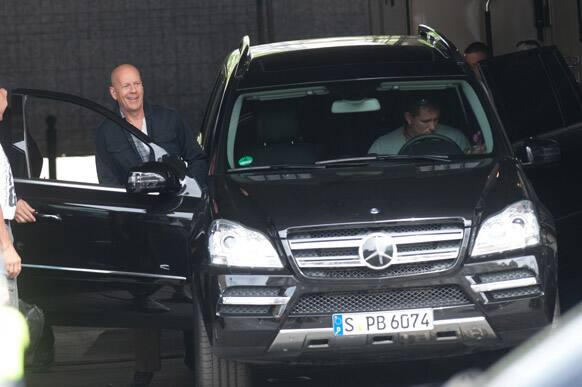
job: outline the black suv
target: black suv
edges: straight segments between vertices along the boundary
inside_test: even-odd
[[[515,80],[506,75],[512,61],[527,63],[520,54],[484,64],[480,80],[469,70],[453,45],[434,30],[421,25],[418,36],[388,36],[308,40],[250,46],[247,37],[222,66],[203,121],[204,147],[210,158],[208,190],[201,190],[193,179],[178,184],[171,166],[162,161],[165,150],[110,111],[89,101],[57,93],[18,89],[12,95],[11,135],[4,139],[16,176],[17,192],[38,210],[39,223],[15,226],[17,244],[26,262],[21,281],[22,296],[43,306],[52,323],[98,325],[194,328],[197,382],[201,386],[248,385],[249,363],[345,362],[442,356],[513,346],[552,321],[558,315],[556,234],[553,217],[536,196],[525,167],[537,178],[551,178],[560,162],[560,142],[543,133],[512,135],[517,158],[504,128],[511,132],[519,118],[502,91]],[[106,118],[152,149],[160,162],[131,170],[126,188],[98,185],[94,171],[94,128]],[[571,74],[555,48],[534,50],[526,54],[546,72],[534,80],[550,89],[543,106],[554,105],[560,123],[547,129],[564,132],[564,105],[581,121],[582,103]],[[372,143],[402,129],[409,102],[438,101],[439,125],[448,129],[406,139],[396,152],[371,152]],[[59,137],[56,153],[50,136],[45,136],[46,126],[80,128],[74,147]],[[544,204],[566,204],[552,198],[556,185],[542,188]],[[492,98],[503,102],[501,120]]]

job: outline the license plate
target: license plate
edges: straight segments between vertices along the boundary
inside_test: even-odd
[[[332,317],[334,336],[341,336],[382,333],[393,333],[424,330],[429,330],[433,329],[433,309],[418,309],[416,310],[407,310],[384,312],[358,313],[352,313],[334,314]]]

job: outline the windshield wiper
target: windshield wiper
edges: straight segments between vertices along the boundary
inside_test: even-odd
[[[333,159],[316,161],[315,164],[318,165],[330,165],[352,163],[357,162],[361,162],[383,160],[427,160],[443,162],[451,162],[451,160],[448,156],[442,155],[375,155],[371,154],[366,156],[346,158]]]
[[[295,170],[318,169],[324,169],[325,167],[324,165],[304,164],[277,164],[279,165],[256,166],[235,168],[231,168],[226,171],[229,172],[239,172],[254,171],[258,171],[265,170],[263,171],[278,170]]]
[[[234,168],[227,169],[227,172],[265,171],[280,170],[299,170],[322,169],[326,168],[327,166],[353,164],[355,166],[368,164],[369,161],[386,160],[427,160],[443,162],[451,162],[450,157],[443,155],[367,155],[367,156],[344,158],[324,160],[317,161],[313,164],[281,164],[261,166],[254,166]]]

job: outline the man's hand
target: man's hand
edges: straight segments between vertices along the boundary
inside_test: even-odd
[[[17,223],[27,223],[37,221],[34,215],[35,209],[30,206],[25,200],[19,199],[17,202],[16,206],[15,219]]]
[[[21,270],[21,259],[19,255],[11,243],[3,252],[5,263],[5,268],[7,275],[11,278],[16,278],[20,274]]]
[[[474,145],[465,152],[467,154],[481,154],[485,153],[485,145],[483,144],[478,144]]]

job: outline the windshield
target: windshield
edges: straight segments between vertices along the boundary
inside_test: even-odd
[[[304,87],[291,87],[275,90],[255,91],[239,95],[235,101],[229,123],[227,143],[228,168],[247,170],[253,167],[319,165],[345,164],[353,165],[354,158],[387,162],[394,160],[432,160],[436,162],[454,157],[474,157],[492,152],[494,146],[490,123],[475,92],[467,82],[460,80],[416,81],[356,80],[352,81],[330,82]],[[383,157],[395,154],[399,157]]]

